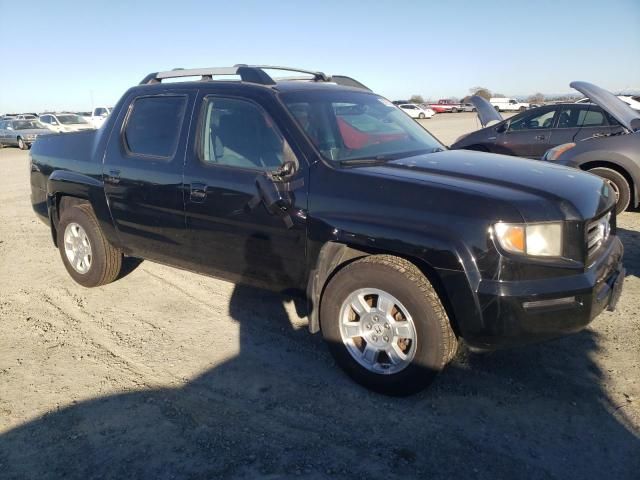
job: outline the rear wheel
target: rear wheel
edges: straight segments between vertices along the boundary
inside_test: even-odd
[[[57,229],[57,241],[61,257],[66,269],[76,282],[86,287],[93,287],[110,283],[118,277],[122,264],[122,253],[108,242],[101,231],[96,218],[91,208],[87,203],[64,208]]]
[[[337,362],[355,381],[368,388],[380,393],[403,396],[418,392],[430,384],[455,354],[457,341],[439,297],[427,279],[415,265],[401,258],[385,255],[375,255],[353,262],[338,272],[329,283],[323,296],[320,315],[323,336]]]
[[[17,137],[17,142],[19,149],[23,150],[27,150],[28,148],[28,146],[21,137]]]
[[[419,119],[423,119],[425,118],[425,114],[424,113],[420,113],[418,117]]]
[[[458,111],[459,110],[455,107],[454,106],[451,110],[452,113],[457,113]]]
[[[519,108],[520,113],[521,112],[522,112],[526,110],[526,107],[522,106]]]
[[[616,196],[616,213],[621,213],[628,208],[631,198],[631,188],[626,178],[619,172],[610,168],[600,167],[589,169],[589,172],[598,175],[607,181]]]

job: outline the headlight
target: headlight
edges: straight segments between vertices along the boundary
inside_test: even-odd
[[[554,161],[558,159],[563,153],[575,147],[577,145],[574,143],[567,143],[555,147],[549,150],[544,154],[543,159],[549,161]]]
[[[493,231],[498,242],[503,249],[511,253],[531,256],[552,257],[558,257],[562,256],[562,238],[563,224],[559,222],[555,223],[525,224],[512,224],[500,222],[494,225]]]

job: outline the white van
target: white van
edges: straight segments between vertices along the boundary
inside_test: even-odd
[[[530,108],[530,103],[525,103],[519,102],[513,98],[499,97],[493,97],[495,98],[490,98],[490,102],[494,107],[498,111],[522,111],[526,110]]]

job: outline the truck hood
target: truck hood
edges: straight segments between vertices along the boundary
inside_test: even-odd
[[[610,114],[621,124],[631,132],[640,130],[640,112],[635,111],[626,103],[610,92],[590,83],[581,81],[575,81],[570,83],[571,87],[577,90]]]
[[[469,102],[476,108],[477,114],[482,125],[484,127],[488,126],[490,122],[495,123],[500,122],[504,120],[502,116],[494,107],[491,103],[484,98],[477,95],[475,95],[469,98]]]
[[[400,178],[406,181],[436,184],[443,187],[474,192],[482,196],[509,203],[518,209],[525,221],[583,220],[591,218],[614,203],[614,196],[603,180],[596,176],[571,168],[535,160],[528,160],[509,156],[462,150],[456,150],[409,157],[388,162],[382,165],[362,167],[358,169],[363,172]]]

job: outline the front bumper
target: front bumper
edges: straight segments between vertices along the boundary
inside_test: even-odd
[[[617,236],[613,236],[605,250],[590,268],[576,275],[555,278],[508,282],[489,280],[482,280],[479,286],[477,300],[481,311],[480,322],[472,327],[472,331],[463,332],[463,337],[469,346],[481,349],[492,349],[542,341],[579,331],[586,326],[605,309],[614,310],[621,294],[626,269],[622,265],[623,245]]]

